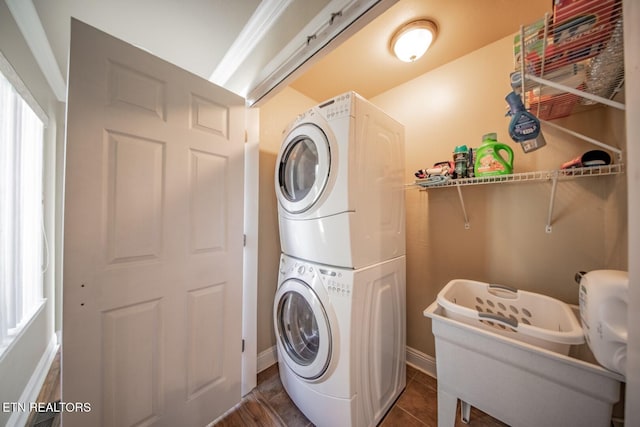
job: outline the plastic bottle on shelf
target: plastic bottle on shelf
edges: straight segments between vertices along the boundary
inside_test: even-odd
[[[483,141],[481,146],[475,150],[476,159],[474,168],[476,177],[513,174],[513,151],[508,145],[498,142],[496,133],[487,133],[482,138]],[[502,152],[507,153],[507,158],[503,158]]]
[[[455,166],[455,170],[456,178],[463,178],[467,177],[467,167],[469,151],[467,145],[461,145],[455,147],[453,154],[453,158]]]
[[[527,111],[519,95],[512,91],[505,98],[510,108],[508,115],[512,116],[509,126],[509,133],[511,138],[516,142],[520,144],[524,152],[527,153],[538,149],[547,144],[540,130],[540,121],[534,115]]]

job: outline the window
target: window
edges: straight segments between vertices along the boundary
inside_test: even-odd
[[[18,92],[17,87],[24,93],[24,87],[17,78],[4,56],[0,55],[0,356],[41,305],[43,290],[43,182],[43,121]]]

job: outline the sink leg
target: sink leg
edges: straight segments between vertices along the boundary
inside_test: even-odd
[[[461,419],[463,423],[468,424],[470,421],[470,417],[471,405],[461,400]]]
[[[457,409],[457,397],[450,394],[438,388],[438,414],[437,412],[438,427],[455,427],[455,420]]]

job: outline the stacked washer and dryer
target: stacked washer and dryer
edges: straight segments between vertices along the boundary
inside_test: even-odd
[[[298,116],[287,129],[276,163],[275,179],[282,254],[274,306],[274,319],[280,375],[284,387],[299,409],[317,426],[372,426],[379,422],[405,387],[405,332],[405,219],[404,196],[404,127],[353,91],[327,101]]]

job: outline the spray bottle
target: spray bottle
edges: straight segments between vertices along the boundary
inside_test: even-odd
[[[540,122],[535,116],[526,110],[519,95],[512,91],[505,98],[511,110],[508,113],[511,117],[509,128],[509,134],[514,141],[521,144],[522,149],[526,153],[536,150],[547,144],[540,130]]]

